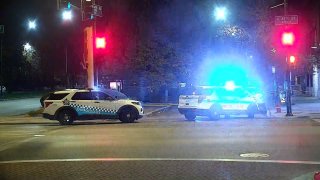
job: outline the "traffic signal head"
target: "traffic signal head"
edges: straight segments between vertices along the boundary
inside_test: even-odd
[[[293,32],[283,32],[281,38],[282,45],[286,46],[290,46],[294,45],[295,40],[295,36],[294,36]]]
[[[70,0],[59,0],[58,3],[58,7],[57,5],[59,11],[60,8],[61,9],[71,9],[71,2],[68,1]]]
[[[106,38],[104,37],[96,37],[95,40],[96,49],[105,49],[106,47],[107,41],[106,43]]]
[[[93,1],[89,0],[85,0],[84,2],[83,0],[82,9],[82,16],[83,20],[90,20],[94,19],[93,10]]]
[[[290,64],[294,64],[296,59],[295,56],[291,55],[289,58],[289,60]]]

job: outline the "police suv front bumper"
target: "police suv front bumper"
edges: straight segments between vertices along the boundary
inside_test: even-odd
[[[56,118],[54,117],[56,116],[52,115],[46,113],[44,113],[42,114],[43,118],[51,120],[54,120]]]

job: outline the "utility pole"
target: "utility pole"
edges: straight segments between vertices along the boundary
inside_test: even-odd
[[[81,4],[82,20],[87,22],[83,23],[86,24],[84,29],[85,37],[85,51],[84,56],[86,60],[87,66],[87,70],[88,78],[87,80],[88,84],[88,88],[93,88],[94,86],[94,75],[95,77],[94,68],[94,51],[93,49],[94,39],[96,36],[96,17],[102,17],[102,6],[95,4],[95,0],[89,1],[87,1],[81,0]],[[98,72],[96,72],[97,74],[97,86],[98,84]],[[87,10],[90,9],[89,11]],[[97,69],[97,64],[96,67]]]
[[[93,88],[94,86],[94,75],[93,58],[93,27],[91,26],[84,28],[85,38],[85,56],[87,64],[87,75],[88,77],[87,82],[88,88]]]

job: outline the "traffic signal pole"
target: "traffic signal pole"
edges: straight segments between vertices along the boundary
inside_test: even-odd
[[[291,65],[289,61],[287,54],[286,57],[287,68],[286,73],[286,82],[287,86],[286,97],[286,103],[287,111],[286,116],[293,116],[292,110],[291,93]]]
[[[285,78],[286,84],[285,82],[286,90],[286,102],[287,112],[286,116],[293,116],[292,112],[291,93],[291,66],[290,62],[288,58],[288,50],[286,46],[285,55],[285,61],[287,66],[286,71]],[[287,34],[283,34],[282,37],[282,45],[287,46],[293,45],[294,37],[295,36],[291,33]],[[283,3],[280,4],[272,7],[270,8],[275,8],[283,5],[284,9],[284,17],[288,16],[287,15],[287,9],[288,5],[287,0],[283,0]],[[285,29],[287,29],[287,26],[285,26]]]
[[[287,66],[286,75],[286,84],[287,88],[286,95],[286,107],[287,111],[286,116],[293,116],[292,110],[291,93],[291,66],[288,57],[288,53],[286,53],[286,58],[285,56]],[[283,2],[284,8],[284,16],[288,15],[287,14],[287,9],[288,3],[287,5],[287,0],[284,0],[284,4]]]

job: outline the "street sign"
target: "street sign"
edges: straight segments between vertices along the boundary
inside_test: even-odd
[[[0,25],[0,34],[4,34],[4,25]]]
[[[98,5],[92,5],[92,13],[95,17],[96,16],[102,17],[102,6]]]
[[[286,16],[275,16],[275,25],[279,25],[294,24],[298,24],[298,15],[288,15]]]

